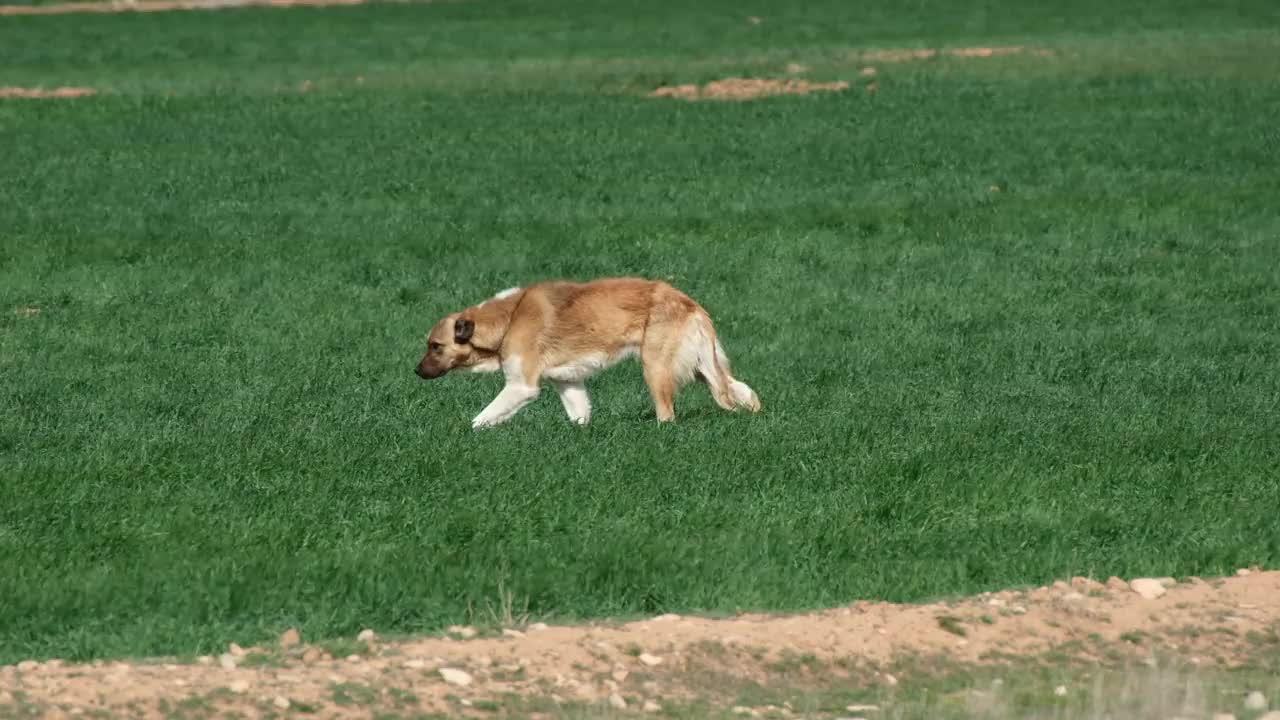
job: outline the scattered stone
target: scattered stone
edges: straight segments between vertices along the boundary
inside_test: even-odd
[[[846,706],[846,711],[854,713],[873,712],[877,712],[881,709],[878,705],[868,704],[855,704]]]
[[[228,650],[230,654],[237,657],[243,656],[248,652],[237,643],[233,642],[228,645]]]
[[[1054,688],[1054,695],[1058,697],[1062,697],[1067,696],[1068,691],[1065,685],[1060,685]]]
[[[273,705],[278,708],[282,710],[286,710],[290,707],[291,703],[288,698],[281,696],[276,696],[273,701]]]
[[[204,655],[197,658],[197,664],[204,666],[209,666],[213,664],[214,660],[211,656]]]
[[[1077,591],[1069,592],[1062,596],[1062,600],[1070,602],[1075,602],[1080,601],[1085,599],[1085,596],[1081,593]]]
[[[442,668],[437,671],[447,684],[464,687],[469,686],[473,680],[472,676],[468,673],[462,670],[454,668]]]
[[[219,663],[221,667],[228,670],[235,669],[237,665],[237,657],[230,653],[223,653],[219,658]]]
[[[539,622],[528,625],[526,629],[530,632],[539,632],[544,631],[548,629],[548,625],[544,623]]]
[[[1245,568],[1241,568],[1236,571],[1236,576],[1243,577],[1248,576],[1252,574],[1252,570]]]
[[[1003,607],[1006,605],[1005,601],[999,598],[993,597],[987,601],[987,605],[994,607]]]
[[[877,70],[875,67],[867,66],[860,71],[860,75],[863,77],[873,77],[877,74]]]
[[[657,713],[662,711],[662,706],[657,702],[653,700],[646,700],[642,706],[642,710],[647,713]]]
[[[1129,584],[1131,589],[1143,598],[1148,600],[1152,600],[1160,597],[1166,593],[1166,589],[1159,580],[1150,578],[1138,578],[1133,580]]]
[[[616,666],[612,671],[611,676],[613,680],[620,683],[625,681],[629,675],[629,671],[624,667],[620,666]]]
[[[1266,697],[1261,691],[1252,691],[1246,694],[1244,702],[1244,707],[1249,710],[1254,711],[1258,711],[1265,710],[1269,704]]]
[[[663,662],[662,658],[648,653],[641,653],[638,658],[641,663],[649,667],[655,667]]]
[[[420,658],[413,658],[402,663],[403,668],[414,670],[421,670],[427,668],[428,664],[426,661]]]
[[[609,695],[608,700],[610,706],[617,710],[623,710],[627,709],[627,702],[622,696],[617,693],[613,693]]]
[[[1010,610],[1012,613],[1021,615],[1027,613],[1027,608],[1023,605],[1015,605],[1010,608]]]
[[[521,638],[525,637],[525,633],[511,628],[504,628],[502,631],[502,636],[510,638]]]
[[[1110,576],[1106,583],[1106,588],[1113,591],[1129,590],[1129,585],[1122,579],[1115,576]]]
[[[377,636],[374,630],[366,628],[361,631],[357,636],[357,642],[372,643],[377,640]]]
[[[477,631],[472,626],[461,626],[455,625],[448,628],[448,633],[460,636],[464,639],[469,639],[473,638],[477,635]]]
[[[288,650],[295,647],[301,643],[301,637],[299,631],[295,628],[289,628],[279,637],[279,643],[282,650]]]
[[[884,680],[885,684],[892,687],[898,685],[898,679],[894,675],[885,673]]]
[[[23,672],[32,672],[38,670],[40,667],[39,661],[29,660],[18,662],[17,667],[18,671]]]
[[[248,691],[250,687],[250,683],[247,681],[242,679],[240,680],[235,680],[228,684],[228,689],[237,694],[242,694]]]

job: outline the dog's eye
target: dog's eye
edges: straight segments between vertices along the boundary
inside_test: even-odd
[[[429,350],[434,353],[435,352],[440,352],[442,348],[442,344],[435,342],[429,342]]]

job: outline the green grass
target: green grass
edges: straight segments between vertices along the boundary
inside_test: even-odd
[[[7,18],[0,26],[5,84],[92,85],[101,95],[71,102],[0,101],[0,658],[210,652],[298,627],[308,639],[442,629],[486,607],[526,607],[531,619],[820,606],[863,598],[910,600],[1083,574],[1211,575],[1279,559],[1280,172],[1280,7],[1273,3],[959,3],[588,3],[548,0],[276,11]],[[439,315],[534,279],[627,274],[669,278],[709,308],[739,375],[761,394],[764,415],[725,415],[695,386],[679,398],[677,425],[659,428],[636,366],[622,366],[593,382],[594,425],[571,428],[551,392],[499,431],[472,433],[468,422],[499,389],[496,377],[419,381],[411,372]],[[639,95],[661,83],[780,72],[792,60],[811,66],[813,79],[853,79],[851,93],[728,105],[652,101]],[[856,50],[928,45],[1027,44],[1055,54],[881,65],[876,95],[858,90]]]

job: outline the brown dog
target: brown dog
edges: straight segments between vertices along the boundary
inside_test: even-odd
[[[743,407],[759,412],[759,398],[751,388],[731,376],[727,356],[717,339],[710,317],[699,304],[667,283],[640,279],[599,279],[588,283],[553,281],[503,291],[488,301],[442,318],[430,331],[427,351],[415,370],[424,379],[437,378],[454,369],[475,372],[503,372],[507,383],[495,399],[472,421],[473,428],[490,427],[503,423],[539,395],[540,380],[552,381],[570,419],[579,424],[589,423],[591,407],[584,380],[628,357],[639,355],[659,421],[674,421],[674,396],[681,386],[696,378],[707,384],[717,404],[728,411]]]

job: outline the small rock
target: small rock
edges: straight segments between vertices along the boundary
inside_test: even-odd
[[[1005,601],[999,598],[993,597],[987,601],[987,604],[992,607],[1003,607],[1006,605]]]
[[[539,632],[544,631],[548,629],[548,625],[544,623],[539,622],[528,625],[526,629],[530,632]]]
[[[515,638],[521,638],[525,637],[525,633],[521,632],[521,631],[509,628],[505,628],[502,630],[502,634],[504,637]]]
[[[288,698],[281,696],[276,696],[273,700],[273,705],[277,708],[284,710],[289,708],[291,704]]]
[[[1167,592],[1166,588],[1158,580],[1150,578],[1138,578],[1131,581],[1129,584],[1132,590],[1145,599],[1152,600],[1160,597]]]
[[[23,672],[32,672],[37,670],[41,667],[39,661],[29,660],[18,662],[17,667],[18,671]]]
[[[855,704],[846,706],[846,711],[854,713],[871,712],[876,712],[880,710],[879,705],[867,704]]]
[[[1157,578],[1157,582],[1159,582],[1163,587],[1168,588],[1175,587],[1178,583],[1176,579],[1172,577],[1163,577]]]
[[[279,644],[282,650],[288,650],[300,644],[301,638],[299,631],[295,628],[289,628],[279,637]]]
[[[627,702],[622,696],[617,693],[613,693],[609,695],[608,700],[610,706],[617,710],[625,710],[627,707]]]
[[[1252,691],[1247,694],[1244,701],[1244,707],[1249,710],[1256,711],[1265,710],[1268,705],[1267,699],[1263,693],[1259,691]]]
[[[1252,570],[1245,568],[1241,568],[1236,571],[1236,576],[1243,577],[1248,576],[1252,574]]]
[[[237,657],[230,653],[223,653],[219,658],[219,663],[222,668],[230,670],[231,669],[235,669],[237,665]]]
[[[639,661],[646,666],[653,667],[658,665],[663,662],[662,658],[648,653],[641,653],[638,657]]]
[[[462,670],[454,668],[442,668],[437,671],[446,683],[463,687],[469,686],[473,680],[472,676],[468,673]]]
[[[313,647],[309,647],[302,653],[302,661],[307,664],[312,664],[321,660],[324,654],[324,652],[318,648]]]
[[[455,625],[448,628],[448,633],[457,635],[465,639],[469,639],[474,637],[478,634],[474,627],[466,626],[461,626]]]
[[[642,710],[647,713],[657,713],[662,711],[662,706],[657,702],[651,699],[645,701],[642,706]]]
[[[884,674],[884,680],[885,684],[892,687],[898,685],[898,679],[891,674]]]
[[[860,75],[864,77],[874,77],[877,73],[876,68],[868,66],[868,67],[861,68]]]
[[[1023,605],[1015,605],[1010,608],[1010,610],[1012,613],[1021,615],[1027,613],[1027,608]]]
[[[1054,688],[1054,695],[1058,697],[1063,697],[1067,695],[1068,690],[1064,685],[1060,685]]]
[[[620,683],[625,681],[629,675],[629,671],[625,667],[617,666],[612,671],[611,676],[613,680]]]
[[[235,680],[228,684],[228,689],[237,694],[242,694],[248,691],[250,687],[250,683],[245,680]]]
[[[233,643],[229,643],[228,652],[232,655],[237,657],[244,656],[247,651],[235,642],[231,642]]]
[[[1077,591],[1069,592],[1062,596],[1062,600],[1070,602],[1076,602],[1084,600],[1085,596],[1081,593]]]
[[[356,638],[358,642],[371,643],[376,642],[377,636],[374,630],[366,628],[359,633]]]
[[[214,660],[211,656],[199,656],[197,659],[197,664],[204,666],[209,666],[213,664]]]
[[[1112,575],[1106,582],[1106,588],[1113,591],[1128,590],[1130,585],[1120,578]]]
[[[424,659],[417,658],[407,660],[402,663],[403,668],[414,670],[421,670],[427,668],[428,664]]]

